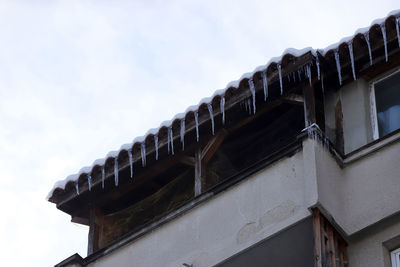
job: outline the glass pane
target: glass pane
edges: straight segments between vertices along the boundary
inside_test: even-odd
[[[384,136],[400,128],[400,72],[399,72],[375,84],[375,89],[376,103],[379,134],[380,137]]]

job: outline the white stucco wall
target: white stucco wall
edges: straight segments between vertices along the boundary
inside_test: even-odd
[[[312,161],[312,159],[303,160],[304,153],[300,152],[291,157],[283,159],[213,198],[180,217],[166,224],[128,245],[119,249],[89,265],[90,266],[131,266],[133,261],[138,266],[182,266],[183,263],[192,264],[197,267],[214,265],[250,246],[281,230],[310,215],[308,207],[316,201],[316,191],[311,188],[316,188],[315,177],[315,171],[309,175],[305,175],[304,162]]]

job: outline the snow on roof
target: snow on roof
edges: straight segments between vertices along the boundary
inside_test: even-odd
[[[229,82],[225,88],[215,91],[211,97],[204,98],[196,105],[188,107],[184,113],[180,113],[175,115],[172,120],[167,120],[161,123],[159,127],[148,130],[145,135],[137,137],[130,143],[122,145],[119,150],[109,152],[104,158],[96,159],[91,166],[87,166],[80,169],[78,173],[70,175],[64,179],[56,182],[47,196],[47,201],[51,198],[54,192],[58,188],[64,190],[67,183],[72,182],[76,183],[81,174],[90,174],[95,166],[103,166],[108,159],[118,157],[119,153],[124,150],[131,150],[134,145],[145,142],[146,138],[150,135],[157,136],[161,128],[165,127],[170,128],[175,120],[184,120],[186,116],[189,112],[198,112],[199,107],[204,104],[209,105],[215,97],[224,97],[228,88],[239,88],[239,84],[245,79],[252,79],[255,73],[260,72],[265,72],[271,64],[281,64],[282,58],[288,55],[291,55],[295,57],[299,57],[310,52],[315,56],[317,56],[317,51],[320,55],[325,56],[330,51],[338,49],[341,44],[351,42],[357,34],[367,34],[371,28],[375,25],[383,27],[388,18],[393,16],[396,18],[397,28],[400,23],[400,9],[392,11],[384,18],[374,20],[369,27],[361,28],[355,31],[355,32],[352,36],[344,37],[340,41],[329,46],[323,49],[314,49],[311,47],[300,49],[291,48],[285,49],[281,56],[272,58],[267,62],[269,63],[257,67],[251,72],[243,74],[238,80]],[[400,45],[400,39],[399,32],[397,32],[399,41]]]

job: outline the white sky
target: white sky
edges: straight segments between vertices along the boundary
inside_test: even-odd
[[[309,46],[323,48],[353,33],[357,28],[369,26],[372,20],[386,16],[389,11],[400,8],[398,0],[390,1],[363,0],[359,1],[232,1],[98,1],[26,1],[0,0],[0,201],[2,208],[0,223],[0,253],[2,266],[52,266],[76,252],[86,257],[87,229],[70,223],[70,218],[44,199],[55,182],[87,165],[154,127],[214,92],[259,65],[265,64],[271,57],[278,56],[288,47],[301,48]]]

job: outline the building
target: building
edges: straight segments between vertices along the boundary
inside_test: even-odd
[[[274,266],[349,266],[353,267],[370,266],[400,267],[400,11],[395,11],[352,36],[323,50],[286,50],[283,55],[256,69],[199,104],[126,145],[62,181],[57,182],[47,198],[62,211],[70,214],[73,222],[89,225],[88,256],[83,259],[77,253],[56,266]]]

